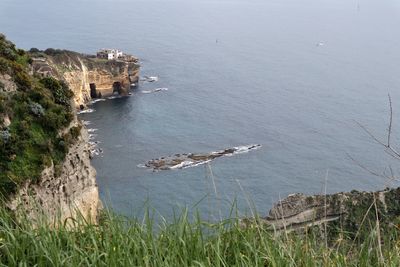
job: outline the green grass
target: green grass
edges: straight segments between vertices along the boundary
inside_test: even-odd
[[[168,222],[161,219],[159,225],[147,215],[139,219],[130,219],[115,215],[108,211],[104,212],[98,225],[88,224],[81,218],[59,222],[59,227],[52,227],[43,221],[34,226],[30,217],[24,217],[17,222],[11,214],[4,209],[0,209],[0,263],[5,266],[278,266],[400,266],[400,243],[396,231],[387,234],[384,240],[378,240],[376,231],[372,231],[361,245],[351,246],[352,241],[342,236],[328,246],[311,232],[299,235],[276,233],[258,223],[245,228],[241,227],[239,219],[231,219],[215,223],[204,221],[198,215],[191,218],[185,210],[172,221]],[[69,227],[63,226],[69,223]]]

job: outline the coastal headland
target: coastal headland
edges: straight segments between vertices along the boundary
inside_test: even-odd
[[[74,94],[73,98],[76,106],[82,108],[90,101],[97,98],[107,97],[114,94],[123,95],[127,95],[131,86],[136,86],[139,80],[139,73],[140,67],[138,58],[131,55],[125,55],[115,59],[100,58],[95,55],[88,55],[66,50],[52,49],[47,49],[44,51],[31,50],[29,53],[32,59],[32,71],[37,74],[43,77],[51,76],[65,81]]]

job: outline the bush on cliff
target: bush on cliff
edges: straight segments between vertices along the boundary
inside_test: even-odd
[[[66,106],[70,109],[71,99],[73,96],[73,92],[70,90],[65,82],[54,79],[56,78],[51,77],[47,77],[40,80],[40,81],[44,86],[45,88],[49,89],[52,93],[54,97],[56,103],[59,104]]]
[[[49,166],[49,161],[54,163],[56,167],[61,164],[68,150],[71,138],[65,135],[60,137],[60,130],[68,126],[74,118],[71,109],[71,102],[72,93],[68,88],[66,84],[53,78],[46,78],[39,80],[29,74],[29,56],[22,50],[18,49],[2,35],[0,35],[0,73],[9,74],[17,85],[17,91],[0,96],[0,119],[7,115],[11,118],[11,125],[6,129],[9,137],[0,139],[0,193],[7,195],[15,191],[18,185],[27,180],[36,181],[38,180],[44,167]]]

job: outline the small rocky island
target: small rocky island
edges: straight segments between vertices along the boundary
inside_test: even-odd
[[[234,147],[208,153],[198,154],[191,153],[177,154],[171,156],[158,158],[159,159],[153,159],[147,162],[144,166],[153,170],[154,171],[164,170],[181,169],[192,167],[207,163],[217,158],[225,156],[232,156],[237,154],[246,153],[253,150],[259,149],[262,146],[258,144],[249,145]]]

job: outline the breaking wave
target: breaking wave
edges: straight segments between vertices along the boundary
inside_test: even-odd
[[[88,108],[90,109],[85,109],[77,112],[78,116],[80,114],[90,113],[95,112],[95,109]]]
[[[146,94],[147,94],[159,92],[164,91],[168,91],[168,88],[155,88],[157,89],[149,90],[144,90],[140,92]]]
[[[106,99],[102,98],[98,98],[100,99],[95,99],[90,101],[89,104],[90,105],[94,104],[98,102],[106,101]]]

